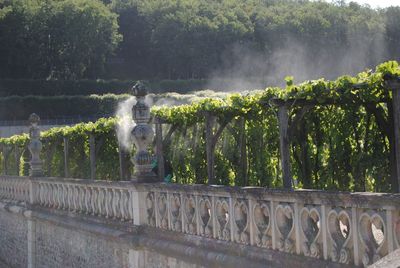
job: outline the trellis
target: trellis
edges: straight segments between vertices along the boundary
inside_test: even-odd
[[[289,189],[293,188],[292,171],[290,164],[291,155],[290,146],[293,141],[293,136],[298,126],[302,124],[303,117],[315,107],[331,105],[337,106],[344,105],[356,105],[364,107],[375,116],[380,130],[386,133],[390,143],[391,183],[394,191],[400,191],[399,183],[400,165],[400,140],[399,136],[400,114],[400,79],[396,77],[384,77],[384,85],[391,91],[392,99],[382,99],[375,101],[354,103],[354,100],[326,98],[323,101],[298,97],[284,99],[275,97],[260,100],[259,104],[264,111],[271,109],[276,112],[279,125],[279,144],[280,158],[283,186]],[[205,109],[197,111],[195,123],[191,122],[197,134],[198,130],[198,123],[204,124],[207,167],[207,183],[216,184],[215,169],[215,148],[220,139],[221,135],[225,130],[229,132],[236,142],[238,150],[240,176],[243,177],[244,185],[248,185],[248,154],[246,146],[250,141],[246,141],[245,129],[246,123],[250,120],[245,112],[237,111],[226,112],[225,107],[220,107],[223,117],[218,110],[214,111]],[[172,135],[178,130],[182,131],[188,125],[180,125],[157,114],[154,119],[156,134],[155,144],[160,178],[164,177],[164,155],[170,145]],[[69,160],[71,151],[69,136],[55,138],[43,139],[43,143],[46,148],[43,158],[48,176],[52,176],[53,170],[51,163],[57,148],[63,147],[63,176],[69,178],[72,174]],[[4,174],[19,173],[20,169],[20,158],[26,163],[29,159],[26,148],[26,141],[17,143],[2,143],[0,149],[2,156],[2,169]],[[105,139],[102,135],[89,131],[84,138],[89,150],[85,152],[85,148],[78,148],[82,153],[82,162],[77,164],[83,165],[88,157],[89,169],[88,177],[96,179],[98,157],[105,145]],[[130,152],[125,151],[121,144],[117,143],[119,179],[130,179],[131,173]],[[392,112],[389,114],[388,118],[383,118],[376,103],[386,103]],[[356,84],[351,86],[356,89],[362,87],[362,84]],[[234,119],[238,131],[231,126]],[[163,137],[163,130],[167,132]]]

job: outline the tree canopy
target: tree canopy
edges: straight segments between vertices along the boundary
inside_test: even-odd
[[[109,10],[104,4],[95,0],[65,0],[55,1],[47,0],[43,1],[31,0],[9,0],[4,2],[3,6],[0,11],[0,57],[1,61],[0,68],[3,77],[12,77],[51,78],[71,79],[92,76],[103,68],[106,59],[116,47],[122,38],[118,31],[117,15]]]
[[[383,9],[374,9],[354,3],[295,0],[223,0],[219,1],[203,0],[48,0],[3,0],[0,5],[0,77],[49,78],[121,78],[138,79],[149,78],[172,79],[204,78],[212,76],[253,76],[262,77],[269,81],[273,78],[293,74],[300,80],[329,75],[333,78],[344,73],[354,73],[365,67],[371,67],[382,61],[390,59],[398,60],[400,54],[399,45],[400,6]]]

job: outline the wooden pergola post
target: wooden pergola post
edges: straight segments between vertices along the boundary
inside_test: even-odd
[[[213,126],[213,122],[212,121],[213,119],[210,113],[206,112],[208,113],[205,113],[205,121],[206,141],[206,150],[207,166],[208,184],[213,184],[215,183],[214,164],[214,156],[212,140],[213,138],[212,130]]]
[[[245,129],[246,123],[245,117],[241,117],[239,123],[240,128],[239,133],[239,138],[240,158],[240,172],[243,177],[242,179],[243,181],[243,186],[247,186],[248,184],[248,177],[247,170],[248,172],[247,161],[247,148],[246,133]]]
[[[280,147],[280,154],[282,171],[283,185],[285,189],[293,189],[290,161],[290,149],[289,126],[289,113],[288,106],[289,104],[282,100],[278,99],[272,99],[271,101],[272,105],[277,106],[278,108],[279,137]]]
[[[165,174],[164,165],[163,146],[163,141],[162,126],[162,122],[161,124],[160,120],[156,119],[155,121],[156,147],[157,166],[158,168],[158,178],[162,181],[164,180]]]
[[[400,79],[398,78],[396,79],[392,79],[387,81],[387,84],[392,92],[393,115],[394,125],[394,134],[395,148],[395,152],[397,176],[397,181],[394,180],[393,183],[398,184],[393,186],[395,192],[400,192]]]
[[[20,168],[20,162],[21,152],[22,152],[18,146],[18,145],[15,144],[14,147],[14,154],[16,166],[16,174],[17,176],[21,175],[19,174]]]
[[[217,142],[223,131],[228,124],[232,118],[226,118],[220,122],[219,121],[219,125],[214,134],[214,121],[216,118],[208,111],[204,112],[205,117],[205,121],[206,143],[206,150],[207,164],[208,184],[215,184],[215,172],[214,168],[215,162],[215,156],[214,152]]]
[[[293,189],[292,182],[292,178],[290,162],[290,150],[289,145],[290,147],[289,134],[289,118],[288,109],[286,105],[281,105],[283,106],[279,106],[278,111],[279,126],[280,144],[281,162],[282,166],[283,184],[284,188],[289,189]]]
[[[89,137],[89,143],[90,149],[89,147],[90,157],[90,174],[91,174],[90,178],[93,180],[95,180],[96,176],[96,157],[95,140],[95,136],[92,134],[90,134]]]
[[[120,179],[123,180],[130,180],[131,178],[131,172],[130,167],[131,169],[130,162],[130,155],[128,150],[120,143],[122,142],[118,142],[119,161],[120,169],[119,167]]]
[[[64,155],[64,174],[65,178],[68,178],[69,176],[69,168],[68,164],[69,154],[69,139],[67,137],[63,137]]]

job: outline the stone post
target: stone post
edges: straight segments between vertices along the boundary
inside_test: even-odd
[[[34,113],[30,115],[29,120],[31,126],[29,130],[29,135],[30,141],[28,146],[29,150],[31,153],[31,157],[29,175],[32,177],[39,177],[43,175],[42,164],[42,162],[40,158],[40,153],[42,148],[42,144],[40,140],[40,130],[38,126],[38,124],[40,121],[40,117]]]
[[[137,182],[153,182],[158,181],[157,177],[152,171],[152,161],[154,160],[154,156],[149,153],[148,148],[152,143],[154,136],[154,132],[152,128],[149,124],[150,120],[150,108],[145,102],[145,97],[147,94],[147,90],[142,82],[137,82],[132,88],[132,92],[137,100],[136,105],[132,107],[133,119],[136,124],[132,131],[131,136],[136,148],[136,152],[132,160],[135,169],[134,178],[133,180]]]

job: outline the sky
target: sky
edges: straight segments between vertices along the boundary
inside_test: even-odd
[[[373,8],[383,8],[391,6],[400,6],[400,0],[351,0],[352,1],[361,4],[368,4]],[[351,1],[349,0],[346,0],[346,2],[350,2]]]

